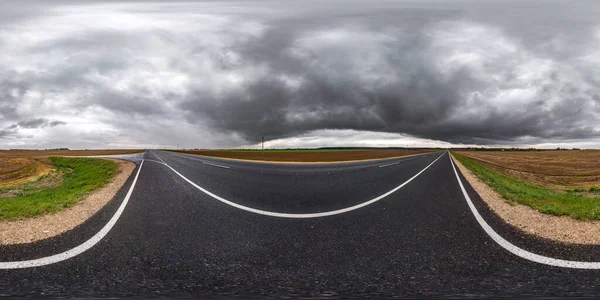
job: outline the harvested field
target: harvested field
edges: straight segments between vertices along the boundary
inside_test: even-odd
[[[132,149],[119,149],[117,150],[0,150],[0,158],[5,157],[39,157],[62,156],[86,156],[109,155],[114,155],[131,154],[144,152],[146,150]]]
[[[224,158],[264,161],[291,162],[330,162],[349,161],[387,158],[428,153],[440,150],[365,150],[310,150],[267,150],[263,151],[257,150],[247,150],[243,151],[237,150],[173,150],[175,152]]]
[[[37,180],[39,178],[49,174],[52,170],[52,166],[47,159],[39,158],[13,157],[0,157],[0,195],[2,190],[8,188],[26,183]]]
[[[600,186],[600,151],[592,150],[572,150],[570,151],[458,151],[457,153],[477,162],[486,167],[509,177],[533,184],[555,189],[582,191],[593,191]]]

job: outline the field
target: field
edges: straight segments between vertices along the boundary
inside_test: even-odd
[[[588,150],[574,150],[570,151],[460,151],[456,152],[488,168],[507,176],[533,184],[555,189],[563,189],[588,190],[600,187],[600,151]]]
[[[439,150],[429,150],[425,149],[415,150],[393,149],[349,149],[283,149],[281,150],[171,150],[176,152],[199,155],[226,158],[266,161],[289,162],[324,162],[347,161],[387,158],[427,153]]]
[[[18,157],[12,157],[10,158],[0,158],[0,189],[9,187],[33,181],[51,172],[52,167],[46,159],[38,159]]]
[[[459,152],[453,153],[456,159],[510,203],[520,203],[531,207],[543,213],[562,216],[564,215],[583,220],[600,220],[600,206],[598,172],[600,164],[596,158],[600,154],[596,151],[538,151],[534,152]]]
[[[88,193],[105,185],[116,173],[118,168],[116,163],[108,160],[89,158],[73,158],[53,157],[48,159],[48,165],[52,167],[54,171],[33,181],[0,189],[0,220],[14,220],[56,212],[64,208],[72,206],[80,200]]]

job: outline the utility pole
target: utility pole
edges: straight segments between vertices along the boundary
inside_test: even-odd
[[[264,150],[264,136],[262,136],[261,149]]]

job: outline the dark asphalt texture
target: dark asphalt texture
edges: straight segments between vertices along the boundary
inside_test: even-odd
[[[353,211],[328,217],[307,219],[287,219],[260,215],[238,209],[218,201],[196,189],[164,165],[146,159],[131,198],[121,217],[107,236],[91,249],[66,261],[42,267],[13,270],[0,270],[0,296],[111,297],[137,296],[290,297],[423,297],[532,296],[600,296],[600,271],[568,269],[541,265],[513,255],[496,244],[478,224],[468,207],[458,185],[447,152],[396,159],[336,164],[283,164],[257,163],[191,156],[157,150],[145,153],[145,158],[157,161],[156,155],[193,182],[222,197],[243,205],[276,212],[309,213],[338,209],[365,202],[397,186],[416,174],[442,154],[440,159],[406,186],[380,201]],[[95,234],[113,215],[133,181],[133,175],[112,202],[80,227],[57,237],[26,245],[0,246],[0,261],[32,259],[62,252],[80,244]],[[515,245],[538,254],[564,259],[600,261],[600,247],[559,244],[524,234],[504,222],[492,213],[467,183],[463,181],[468,192],[486,221],[501,235]],[[230,167],[228,169],[211,165],[204,162]],[[398,162],[388,167],[378,166]]]

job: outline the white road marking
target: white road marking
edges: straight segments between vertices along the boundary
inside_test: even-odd
[[[506,240],[493,230],[491,227],[483,218],[479,213],[473,203],[466,191],[451,158],[450,157],[451,164],[461,189],[468,205],[471,211],[480,225],[491,238],[502,247],[508,251],[520,257],[537,263],[559,267],[581,269],[600,269],[600,262],[593,262],[571,261],[547,257],[530,252],[520,248]]]
[[[386,167],[394,165],[399,164],[399,162],[393,162],[395,163],[391,163],[377,166],[380,168],[385,167]]]
[[[327,164],[331,163],[332,164],[344,164],[362,162],[368,162],[376,160],[389,160],[398,159],[403,161],[420,158],[421,156],[414,156],[408,155],[410,156],[393,157],[374,159],[361,160],[353,161],[344,161],[322,162],[291,162],[269,161],[264,161],[258,160],[254,161],[250,160],[241,160],[247,162],[257,163],[278,164],[286,163],[293,164],[313,164],[317,165],[326,163]],[[177,154],[172,152],[168,154],[171,155],[199,161],[204,162],[205,160],[197,158],[192,157],[193,154],[185,155]],[[437,152],[430,154],[421,157],[425,157],[437,153]],[[212,157],[216,159],[219,159],[219,157]],[[240,160],[238,159],[232,158],[232,160]],[[223,159],[228,159],[226,158],[220,158]]]
[[[61,253],[54,255],[36,259],[19,261],[4,262],[0,262],[0,269],[16,269],[36,267],[57,263],[74,257],[90,249],[106,236],[116,223],[124,210],[130,198],[138,179],[144,161],[142,160],[138,170],[129,190],[121,204],[113,216],[101,230],[88,240],[82,244],[76,247]]]
[[[216,164],[208,162],[202,159],[195,158],[188,156],[184,155],[172,154],[172,155],[185,158],[202,162],[204,164],[222,168],[231,169],[231,167],[223,165]],[[153,153],[154,155],[158,157],[157,155]]]
[[[220,165],[207,162],[203,161],[201,162],[204,164],[213,166],[218,167],[229,169],[231,168],[228,166]]]
[[[204,161],[204,160],[192,157],[188,155],[182,155],[178,154],[170,153],[170,155],[186,158],[188,159],[200,161]]]
[[[143,159],[146,161],[154,162],[159,164],[166,165],[166,163],[150,159]]]
[[[165,164],[166,164],[161,158],[152,151],[148,151],[152,154],[162,162]]]
[[[262,210],[253,208],[238,204],[223,198],[201,187],[184,176],[167,164],[165,165],[190,184],[199,190],[213,198],[226,204],[237,208],[246,211],[262,215],[284,218],[314,218],[330,216],[344,213],[361,208],[376,202],[386,197],[400,189],[413,180],[426,170],[444,155],[443,152],[438,158],[412,177],[400,185],[389,191],[383,194],[365,202],[349,207],[331,211],[315,213],[299,213],[301,214],[275,212]]]

